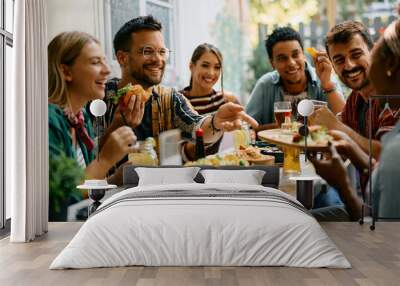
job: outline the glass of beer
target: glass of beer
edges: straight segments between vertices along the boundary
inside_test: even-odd
[[[328,103],[327,105],[327,102],[316,100],[310,100],[313,102],[314,106],[314,111],[315,111],[324,106],[327,107]]]
[[[298,174],[301,172],[300,161],[300,150],[297,148],[286,146],[282,148],[284,153],[284,160],[283,169],[285,173],[293,173]]]
[[[291,117],[292,111],[292,107],[291,102],[275,102],[274,105],[274,111],[275,121],[278,125],[279,129],[281,126],[283,122],[284,124],[285,118],[285,116],[287,116]]]

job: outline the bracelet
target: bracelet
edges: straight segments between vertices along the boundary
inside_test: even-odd
[[[211,118],[211,127],[213,134],[213,136],[216,132],[220,132],[222,130],[217,128],[216,128],[214,124],[215,113],[214,113]]]
[[[328,90],[323,90],[325,89],[322,90],[323,94],[327,95],[337,90],[336,86],[333,86],[332,88]]]

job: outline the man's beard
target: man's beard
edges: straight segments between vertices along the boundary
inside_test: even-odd
[[[341,79],[344,84],[348,87],[355,90],[360,90],[367,86],[370,82],[368,78],[366,77],[361,83],[359,86],[351,86],[351,82],[346,76],[347,74],[354,73],[360,71],[365,74],[366,74],[365,69],[358,67],[356,67],[349,71],[346,71],[346,70],[342,72],[342,77]]]
[[[154,63],[150,63],[144,64],[136,69],[132,68],[133,66],[134,68],[135,64],[131,58],[130,63],[130,76],[139,84],[143,86],[141,87],[147,88],[161,83],[164,74],[165,68],[165,64],[163,67],[161,71],[161,73],[159,77],[152,77],[145,74],[145,69],[148,67],[156,66],[155,65]]]
[[[286,80],[287,83],[293,85],[301,84],[302,83],[302,79],[300,79],[296,81],[288,80]]]
[[[131,77],[135,79],[139,84],[146,88],[149,87],[160,84],[163,77],[164,71],[163,69],[160,76],[161,77],[151,77],[145,74],[143,69],[140,71],[132,71],[131,73]]]

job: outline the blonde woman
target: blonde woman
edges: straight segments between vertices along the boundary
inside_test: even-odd
[[[127,127],[121,127],[112,132],[103,145],[99,154],[99,158],[95,159],[92,124],[88,115],[83,108],[90,101],[96,99],[102,99],[104,95],[105,83],[110,72],[109,67],[105,61],[105,57],[97,39],[88,34],[81,32],[64,32],[55,37],[48,46],[48,72],[49,86],[48,90],[49,98],[48,110],[49,130],[49,156],[54,157],[63,153],[68,157],[75,159],[85,170],[85,178],[90,179],[104,179],[109,169],[128,153],[132,151],[136,138],[131,128]]]

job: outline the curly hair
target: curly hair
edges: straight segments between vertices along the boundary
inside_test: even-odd
[[[267,38],[265,41],[265,46],[270,60],[272,60],[273,56],[273,48],[278,42],[289,41],[294,41],[292,40],[298,41],[303,51],[303,42],[299,33],[292,28],[287,26],[288,27],[279,27],[274,30]]]
[[[345,44],[349,42],[355,35],[359,34],[367,45],[370,50],[372,49],[373,45],[373,41],[371,36],[367,28],[362,23],[357,21],[349,20],[350,21],[345,21],[334,26],[327,34],[325,40],[325,47],[328,54],[329,54],[329,49],[327,48],[331,45],[338,44],[338,43]]]
[[[120,50],[121,50],[126,52],[130,50],[132,38],[132,33],[134,33],[143,30],[158,31],[162,31],[162,24],[156,19],[151,15],[141,16],[133,19],[127,22],[119,29],[114,38],[113,43],[115,54]]]

